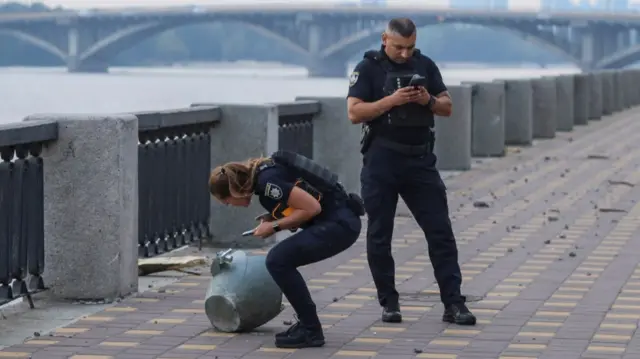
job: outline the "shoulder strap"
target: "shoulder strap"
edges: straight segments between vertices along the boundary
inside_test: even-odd
[[[370,50],[365,52],[363,58],[372,60],[376,62],[378,62],[380,59],[380,52],[377,50]]]
[[[275,166],[275,162],[271,159],[269,159],[258,166],[256,173],[257,174],[266,169],[270,167],[271,167]]]
[[[389,61],[384,58],[381,53],[381,50],[370,50],[366,52],[365,51],[364,57],[365,59],[369,59],[373,61],[380,66],[387,72],[392,72],[393,68]]]
[[[258,177],[261,172],[271,167],[275,166],[275,162],[271,159],[269,159],[258,166],[255,173],[254,182],[254,188],[253,190],[254,194],[258,194],[256,186]]]

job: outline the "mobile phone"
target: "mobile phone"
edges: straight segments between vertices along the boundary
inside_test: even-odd
[[[412,86],[415,88],[417,88],[421,86],[425,87],[426,85],[426,78],[422,76],[415,74],[417,75],[413,75],[409,82],[408,86]]]
[[[255,229],[251,229],[251,230],[246,231],[242,233],[242,235],[243,237],[250,236],[254,234]]]

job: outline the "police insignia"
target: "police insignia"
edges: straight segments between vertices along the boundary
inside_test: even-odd
[[[356,84],[358,80],[359,74],[359,72],[354,72],[356,71],[352,72],[349,78],[349,85],[350,87]]]
[[[282,198],[283,193],[280,187],[276,185],[268,182],[265,188],[265,196],[266,196],[275,200],[278,200]]]

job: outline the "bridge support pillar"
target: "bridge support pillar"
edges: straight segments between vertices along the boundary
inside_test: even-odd
[[[631,30],[626,29],[618,33],[617,40],[617,49],[618,51],[623,50],[631,46]]]
[[[597,58],[599,58],[596,53],[598,48],[595,35],[591,32],[585,29],[580,33],[581,47],[581,58],[580,58],[583,70],[588,70],[592,68],[595,63]]]
[[[582,70],[590,70],[594,69],[597,63],[604,58],[618,51],[620,44],[626,41],[621,33],[617,29],[607,26],[592,29],[590,28],[584,28],[580,35],[581,43],[581,54]]]
[[[341,78],[345,78],[347,75],[347,66],[346,61],[333,60],[323,59],[314,59],[307,65],[309,77]]]

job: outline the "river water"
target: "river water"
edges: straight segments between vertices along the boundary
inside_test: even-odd
[[[158,110],[186,107],[193,103],[213,102],[218,103],[266,103],[291,101],[297,96],[346,96],[349,80],[336,78],[326,79],[308,78],[306,69],[256,64],[221,64],[221,65],[155,68],[111,68],[109,74],[69,74],[62,68],[0,68],[0,124],[21,121],[25,116],[36,113],[109,113]],[[498,68],[456,64],[440,67],[445,81],[449,86],[464,81],[490,81],[494,79],[526,78],[557,74],[578,72],[578,68],[568,67],[540,68],[528,67]]]

